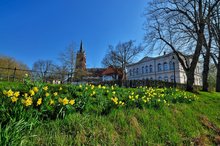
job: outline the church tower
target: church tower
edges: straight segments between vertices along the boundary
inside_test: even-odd
[[[75,73],[74,78],[78,80],[81,80],[83,76],[86,76],[86,57],[85,52],[84,50],[82,40],[80,44],[80,49],[77,53],[76,60]]]

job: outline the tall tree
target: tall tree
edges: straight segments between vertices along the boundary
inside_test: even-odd
[[[208,77],[210,66],[209,68],[210,64],[210,60],[211,54],[212,43],[213,35],[211,29],[211,20],[207,20],[207,28],[204,38],[204,45],[203,45],[205,49],[202,49],[205,51],[202,51],[204,61],[203,64],[203,68],[202,77],[203,85],[202,90],[204,91],[208,91],[209,84],[208,83]],[[211,19],[211,17],[208,18]]]
[[[220,9],[219,11],[220,7],[220,5],[219,3],[215,9],[215,15],[213,17],[211,22],[213,35],[214,39],[215,45],[216,46],[213,54],[212,53],[212,57],[214,61],[215,65],[217,69],[216,82],[216,92],[220,92]]]
[[[202,49],[204,44],[205,33],[205,28],[207,24],[206,20],[210,20],[210,17],[214,9],[219,2],[219,0],[162,0],[164,1],[159,0],[155,0],[151,2],[149,7],[150,9],[146,14],[148,22],[146,26],[146,41],[154,46],[158,47],[159,44],[163,46],[162,48],[170,48],[176,55],[178,60],[182,66],[186,74],[187,78],[187,85],[186,90],[193,91],[194,76],[194,72]],[[188,53],[192,54],[188,63],[187,59]]]
[[[131,63],[133,63],[134,60],[144,49],[141,45],[137,46],[135,46],[134,41],[130,40],[130,41],[122,43],[118,43],[115,47],[111,45],[109,46],[109,50],[105,57],[103,58],[102,63],[103,65],[107,67],[112,66],[115,68],[119,68],[122,69],[122,80],[126,80],[126,66]]]
[[[73,78],[73,76],[75,68],[75,59],[76,57],[74,49],[74,45],[72,42],[66,49],[65,51],[60,54],[59,59],[60,60],[62,64],[61,63],[61,68],[66,69],[62,71],[67,71],[66,74],[69,74],[71,79]]]
[[[43,79],[45,82],[46,80],[46,78],[53,73],[54,67],[54,66],[51,60],[40,60],[36,61],[33,65],[33,69],[32,70],[34,71],[34,75],[35,77]]]

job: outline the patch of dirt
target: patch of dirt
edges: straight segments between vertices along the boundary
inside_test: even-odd
[[[140,137],[142,132],[141,133],[141,128],[136,117],[133,116],[130,120],[130,122],[131,126],[135,129],[137,136]]]
[[[203,116],[200,117],[202,118],[200,118],[203,125],[208,128],[212,130],[219,135],[220,135],[220,128],[218,127],[216,126],[218,125],[216,125],[210,121],[209,120],[207,117]]]
[[[220,136],[215,136],[214,142],[218,145],[220,146]]]
[[[220,146],[220,128],[215,124],[210,121],[207,117],[203,116],[201,116],[200,119],[203,125],[209,129],[215,132],[216,133],[213,137],[213,135],[209,135],[205,137],[209,137],[209,141],[210,140],[216,144],[216,145]]]
[[[211,143],[212,143],[207,135],[201,135],[201,136],[194,139],[193,139],[192,143],[193,141],[194,145],[199,146],[204,146],[211,145]]]

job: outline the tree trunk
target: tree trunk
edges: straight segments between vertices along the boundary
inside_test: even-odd
[[[193,92],[193,88],[194,78],[194,72],[190,70],[189,70],[187,71],[186,72],[187,80],[186,91]]]
[[[206,53],[204,57],[203,70],[203,74],[202,72],[203,78],[202,77],[203,80],[203,85],[202,90],[204,91],[208,91],[208,76],[209,70],[210,56],[210,49],[207,48]]]
[[[219,50],[218,61],[217,68],[217,72],[216,85],[216,92],[220,92],[220,52]]]

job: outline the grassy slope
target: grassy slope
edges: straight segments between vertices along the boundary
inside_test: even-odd
[[[220,127],[220,94],[214,93],[208,93],[200,92],[200,99],[190,104],[176,104],[169,107],[165,107],[161,109],[118,109],[105,116],[92,115],[75,113],[66,117],[66,118],[62,120],[50,121],[42,123],[36,128],[32,132],[33,137],[26,139],[25,145],[84,145],[138,145],[154,145],[158,144],[163,145],[178,145],[182,144],[189,145],[194,143],[199,144],[214,145],[219,137],[217,127]]]

